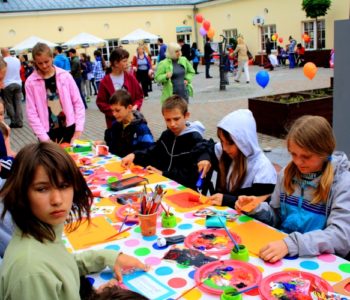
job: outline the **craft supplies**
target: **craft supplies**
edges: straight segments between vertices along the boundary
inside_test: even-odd
[[[228,236],[231,240],[234,245],[234,249],[235,249],[237,253],[240,249],[238,244],[228,229],[221,219],[220,217],[219,220],[222,225]]]
[[[74,153],[81,152],[88,152],[92,150],[92,142],[88,140],[80,140],[76,139],[76,141],[75,139],[72,145],[72,148]]]

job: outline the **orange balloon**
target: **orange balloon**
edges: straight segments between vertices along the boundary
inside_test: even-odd
[[[207,36],[211,39],[214,37],[215,33],[214,29],[212,28],[210,28],[207,32]]]
[[[303,35],[303,39],[305,42],[309,42],[310,41],[310,37],[306,34]]]
[[[309,62],[305,64],[303,70],[304,71],[304,75],[310,79],[311,81],[314,78],[317,72],[317,68],[315,64],[311,62]]]

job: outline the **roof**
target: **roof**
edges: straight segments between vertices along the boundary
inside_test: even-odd
[[[64,10],[87,9],[110,8],[140,7],[155,6],[162,6],[193,5],[211,1],[213,0],[7,0],[7,2],[0,0],[0,13],[28,12],[33,11],[41,11]]]

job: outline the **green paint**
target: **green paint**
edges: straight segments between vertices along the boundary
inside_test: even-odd
[[[238,220],[243,223],[253,220],[253,218],[245,215],[243,215],[239,217]]]
[[[141,248],[139,248],[134,251],[135,255],[140,256],[145,256],[151,253],[150,249],[145,247]]]
[[[345,264],[341,264],[340,263],[339,268],[342,272],[349,273],[350,273],[350,264],[348,263],[343,263]]]

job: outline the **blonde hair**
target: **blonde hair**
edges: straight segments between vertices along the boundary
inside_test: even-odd
[[[244,40],[242,36],[239,36],[237,39],[237,44],[243,44],[244,42]]]
[[[177,58],[176,53],[176,51],[181,50],[181,46],[177,43],[176,43],[173,42],[168,44],[166,53],[166,57],[171,59],[175,59]]]
[[[243,154],[237,146],[237,155],[234,159],[234,163],[232,172],[229,180],[230,182],[229,187],[231,187],[230,190],[227,190],[226,178],[232,163],[232,160],[227,153],[223,151],[223,152],[219,160],[219,168],[218,179],[219,191],[224,192],[222,193],[228,192],[233,193],[237,189],[241,187],[246,176],[247,168],[247,159]],[[217,136],[219,137],[220,135],[231,145],[235,144],[230,134],[225,130],[221,128],[217,128]]]
[[[315,191],[311,203],[316,204],[320,202],[326,203],[327,201],[334,177],[334,169],[331,163],[331,159],[329,159],[335,149],[336,144],[334,135],[331,126],[325,118],[318,116],[308,116],[303,116],[296,120],[292,126],[286,138],[288,150],[290,142],[294,143],[299,147],[318,155],[324,159],[324,166],[318,187]],[[301,178],[301,173],[292,160],[287,166],[284,173],[284,187],[288,195],[291,194],[295,191],[295,185],[293,182],[293,178]]]

